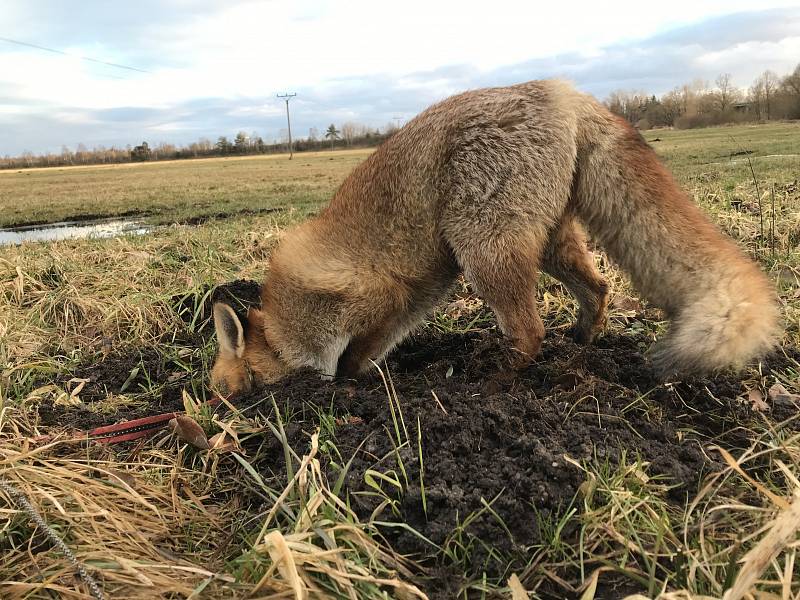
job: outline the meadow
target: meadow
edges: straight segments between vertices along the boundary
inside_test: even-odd
[[[800,598],[800,420],[800,123],[642,132],[690,194],[770,274],[780,295],[786,330],[778,351],[742,373],[663,383],[650,374],[645,352],[666,327],[660,312],[647,306],[600,251],[596,260],[614,286],[608,329],[594,347],[578,347],[567,337],[577,306],[560,284],[542,275],[539,295],[548,335],[540,361],[520,374],[508,372],[493,315],[463,281],[426,324],[361,382],[324,382],[306,372],[212,410],[205,384],[215,347],[209,307],[212,299],[226,299],[240,311],[255,302],[266,259],[284,229],[316,212],[368,150],[272,156],[0,172],[0,227],[111,216],[139,216],[156,227],[148,235],[0,247],[0,592],[1,597],[17,598],[175,598],[623,598]],[[192,417],[138,441],[103,446],[80,438],[91,427],[176,410]],[[17,489],[51,529],[33,519]],[[83,565],[90,579],[76,576],[74,560]]]
[[[308,209],[317,207],[327,199],[346,173],[365,157],[369,151],[354,150],[332,153],[305,153],[290,162],[282,155],[272,155],[109,165],[0,171],[0,227],[116,216],[140,216],[161,224],[254,213],[276,208]]]

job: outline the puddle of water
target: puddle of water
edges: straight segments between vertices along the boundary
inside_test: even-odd
[[[0,227],[0,246],[19,244],[29,241],[34,242],[52,241],[77,238],[106,238],[118,236],[125,234],[138,235],[148,233],[152,229],[142,221],[133,219],[102,219],[98,220],[77,222],[71,221],[2,229]]]

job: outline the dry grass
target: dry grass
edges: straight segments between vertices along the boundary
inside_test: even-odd
[[[199,397],[213,346],[196,344],[198,323],[179,317],[175,302],[198,307],[212,284],[239,278],[257,278],[282,228],[313,210],[363,154],[322,153],[315,158],[297,154],[291,166],[277,159],[212,161],[0,175],[0,213],[5,222],[59,218],[80,214],[115,214],[132,208],[171,218],[297,203],[298,211],[207,222],[199,227],[171,226],[144,237],[97,241],[72,241],[0,249],[0,478],[18,487],[111,598],[234,598],[238,597],[337,598],[422,597],[415,585],[416,566],[393,554],[372,523],[357,520],[340,488],[326,480],[324,466],[334,458],[336,449],[309,434],[303,456],[289,446],[277,410],[247,419],[234,412],[224,421],[207,414],[194,415],[209,435],[225,430],[241,444],[236,452],[196,449],[167,433],[130,448],[83,446],[59,437],[44,446],[30,441],[41,433],[59,433],[40,424],[36,406],[61,391],[40,389],[78,365],[148,348],[187,364],[186,390]],[[767,415],[746,434],[750,448],[708,450],[726,459],[728,467],[709,476],[698,494],[681,505],[669,500],[669,483],[652,477],[638,456],[612,466],[599,459],[577,462],[587,481],[572,508],[543,525],[551,533],[540,547],[530,549],[530,564],[510,581],[476,583],[462,597],[540,598],[553,589],[587,600],[600,595],[606,582],[625,580],[655,599],[800,598],[796,498],[800,485],[800,439],[795,422],[775,423]],[[748,164],[718,158],[735,150],[730,135],[764,155],[780,153],[784,134],[796,140],[796,125],[780,129],[649,132],[645,138],[663,137],[663,147],[656,146],[712,217],[758,259],[778,284],[787,325],[784,346],[800,342],[800,195],[794,182],[797,168],[776,158],[754,160],[760,193],[756,193]],[[8,494],[0,490],[0,597],[90,598],[90,590],[73,576],[73,566]],[[557,282],[543,276],[541,299],[549,328],[566,329],[574,319],[575,303]],[[437,314],[431,325],[446,331],[482,327],[486,313],[464,293],[461,303]],[[620,274],[598,257],[617,294],[611,312],[612,327],[622,326],[643,308]],[[278,441],[287,459],[281,487],[251,467],[269,439]],[[778,380],[792,393],[800,393],[800,365],[783,373],[748,372],[743,378],[746,388],[765,391]],[[158,397],[157,382],[105,400],[105,409]],[[761,222],[772,223],[772,183],[777,187],[774,234],[761,235]],[[41,190],[65,199],[48,207],[36,200]],[[242,496],[259,499],[260,511],[243,511]],[[576,541],[561,536],[567,524],[581,533]],[[643,409],[659,413],[642,398]],[[416,450],[414,438],[403,440]]]
[[[210,541],[223,535],[223,516],[204,508],[202,491],[199,496],[190,490],[208,489],[209,475],[201,471],[181,466],[181,452],[150,450],[129,461],[100,446],[82,447],[62,438],[41,446],[31,442],[39,432],[24,407],[5,406],[0,424],[0,478],[24,493],[35,509],[100,584],[108,598],[149,598],[174,594],[189,597],[202,580],[216,581],[219,577],[203,566],[210,560],[213,547]],[[29,516],[4,493],[6,519],[3,539],[4,561],[0,577],[3,597],[49,597],[53,593],[65,598],[89,598],[89,591],[84,583],[76,580],[71,564],[31,522]]]
[[[48,222],[93,216],[140,215],[160,224],[218,214],[234,214],[240,211],[255,211],[291,206],[299,210],[316,207],[327,199],[344,176],[372,150],[300,153],[290,162],[281,155],[188,160],[115,165],[0,171],[0,227],[16,224]]]
[[[279,418],[273,427],[234,414],[224,421],[194,413],[208,430],[225,431],[236,442],[202,452],[166,433],[154,444],[141,445],[124,458],[107,446],[88,446],[62,438],[38,446],[30,441],[38,430],[26,427],[28,419],[9,406],[0,422],[0,480],[19,489],[110,598],[209,597],[380,598],[391,597],[420,598],[425,596],[411,582],[411,564],[384,546],[374,528],[359,521],[343,499],[331,490],[319,466],[317,433],[310,437],[308,454],[298,457],[288,445]],[[0,572],[0,595],[10,598],[49,597],[53,593],[66,598],[90,598],[89,588],[74,577],[74,566],[31,520],[13,496],[0,489],[5,521],[0,540],[5,556]],[[287,451],[287,478],[284,490],[271,489],[251,466],[238,441],[275,435]],[[242,514],[240,496],[250,493],[261,497],[271,505],[266,513]]]

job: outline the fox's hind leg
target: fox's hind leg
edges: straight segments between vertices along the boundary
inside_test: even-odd
[[[462,231],[459,235],[451,237],[450,243],[456,258],[466,277],[495,313],[501,330],[510,340],[513,348],[517,354],[512,361],[515,368],[525,367],[539,353],[544,334],[544,325],[539,315],[536,303],[536,286],[539,264],[546,238],[544,234],[536,236],[532,231],[508,231],[500,232],[475,231],[472,235]]]
[[[565,112],[563,123],[552,118],[551,108],[557,113],[561,110],[556,104],[543,106],[519,96],[514,103],[504,104],[506,111],[498,122],[488,117],[477,117],[478,125],[456,131],[449,151],[442,195],[445,199],[441,212],[442,231],[465,275],[495,312],[500,326],[519,354],[518,364],[529,362],[539,353],[544,333],[544,327],[536,306],[536,287],[540,265],[551,233],[558,225],[568,205],[572,191],[576,153],[574,129],[566,125],[571,119]]]
[[[591,255],[587,249],[584,234],[572,215],[567,213],[557,227],[552,233],[543,257],[542,266],[543,270],[563,283],[579,303],[579,310],[574,332],[575,342],[589,344],[605,325],[608,300],[608,286],[605,280],[596,269]]]

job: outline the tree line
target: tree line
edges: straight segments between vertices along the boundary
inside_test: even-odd
[[[145,141],[135,146],[116,147],[97,146],[91,149],[81,143],[73,150],[64,145],[59,153],[35,154],[31,152],[24,152],[18,156],[0,156],[0,169],[16,169],[36,167],[112,164],[211,157],[237,156],[280,153],[288,151],[288,135],[286,130],[280,130],[278,139],[267,143],[256,133],[248,134],[242,130],[233,137],[219,136],[215,142],[205,137],[183,146],[164,142],[152,146]],[[313,151],[329,149],[360,148],[376,146],[392,135],[397,128],[394,124],[389,124],[382,129],[374,128],[354,122],[347,122],[338,127],[332,124],[321,134],[317,128],[310,128],[307,137],[293,140],[293,148],[295,152]]]
[[[644,92],[619,90],[612,92],[604,102],[609,109],[641,129],[658,127],[693,128],[729,123],[754,122],[784,119],[800,119],[800,63],[794,71],[782,77],[767,69],[746,88],[736,87],[729,73],[719,74],[713,87],[703,79],[679,86],[659,97]],[[232,139],[222,135],[215,141],[206,138],[181,146],[163,142],[151,147],[146,141],[136,146],[99,146],[89,149],[81,143],[73,150],[64,145],[59,153],[36,154],[24,151],[20,156],[5,156],[0,158],[0,169],[124,163],[210,157],[280,153],[288,151],[288,134],[282,129],[277,139],[267,143],[256,133],[238,132]],[[331,123],[321,134],[317,128],[311,127],[307,136],[293,141],[294,152],[376,146],[392,135],[397,127],[392,123],[380,129],[353,122],[347,122],[338,127]]]
[[[800,119],[800,63],[794,71],[781,77],[768,69],[757,77],[748,88],[737,87],[727,72],[716,77],[714,87],[702,79],[677,87],[660,97],[643,92],[617,90],[611,93],[605,101],[607,107],[641,129],[656,127],[673,127],[682,129],[743,122],[758,122],[787,119]]]

